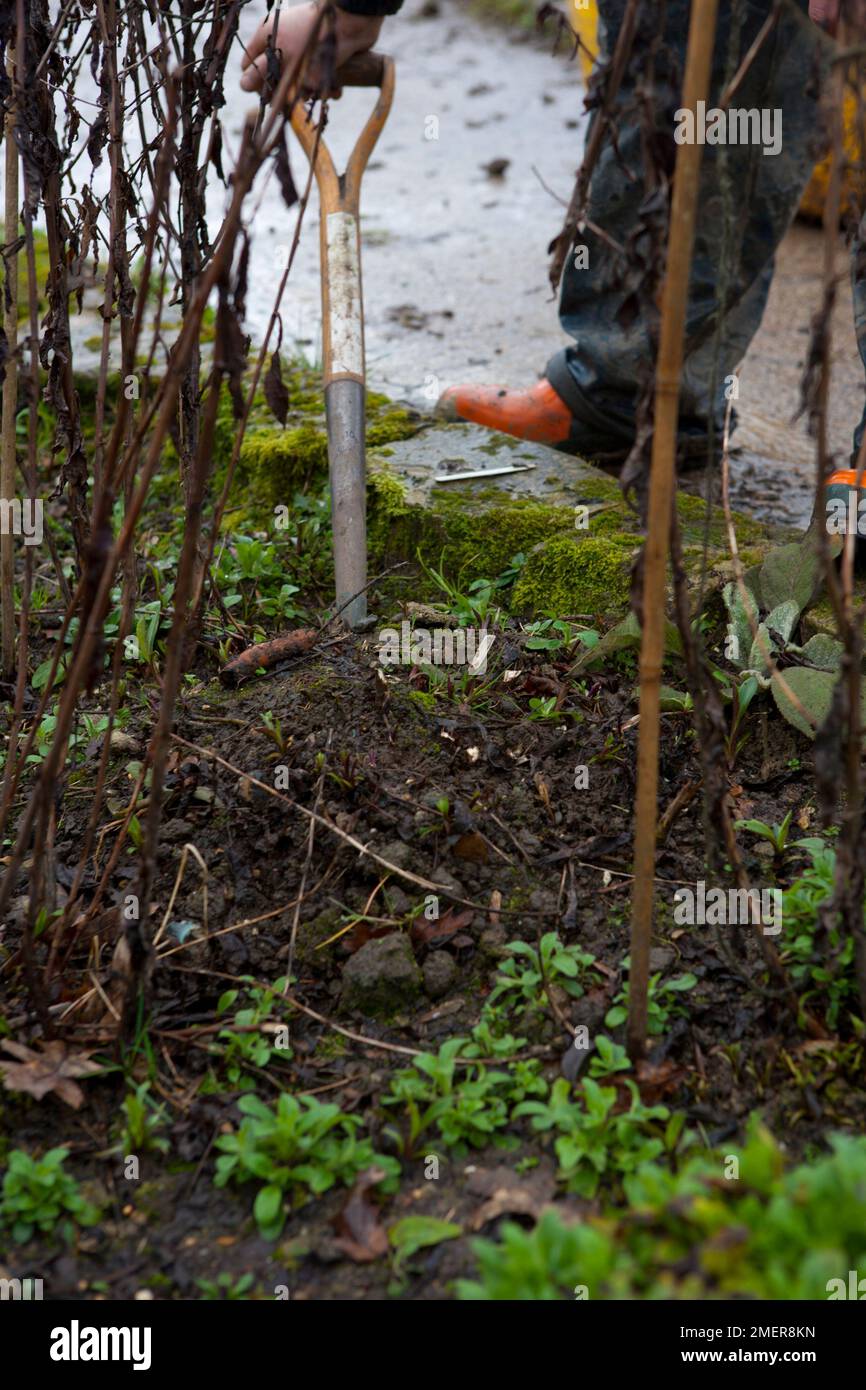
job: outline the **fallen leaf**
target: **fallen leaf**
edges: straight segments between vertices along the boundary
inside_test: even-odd
[[[451,939],[460,931],[472,923],[475,912],[470,908],[458,910],[452,907],[439,919],[429,921],[417,917],[411,926],[410,937],[414,947],[437,945],[443,944]]]
[[[551,819],[553,818],[553,810],[551,805],[549,788],[542,774],[538,773],[535,778],[535,783],[539,798]]]
[[[65,1045],[57,1040],[44,1043],[41,1053],[11,1040],[4,1040],[2,1045],[5,1051],[18,1058],[17,1062],[0,1062],[4,1084],[8,1090],[23,1092],[39,1099],[54,1091],[67,1104],[77,1110],[85,1097],[75,1079],[102,1073],[103,1065],[89,1060],[89,1054],[68,1052]]]
[[[653,1105],[678,1088],[686,1074],[684,1070],[671,1060],[655,1064],[645,1061],[638,1062],[636,1070],[637,1084],[643,1104]]]
[[[480,863],[486,863],[488,858],[488,848],[486,840],[478,831],[469,831],[460,836],[453,846],[453,851],[456,857],[468,861]]]
[[[543,1160],[535,1171],[523,1178],[518,1178],[511,1169],[501,1166],[491,1170],[477,1169],[467,1181],[467,1189],[471,1194],[485,1199],[470,1221],[469,1228],[476,1231],[505,1214],[523,1216],[537,1220],[543,1208],[552,1200],[555,1189],[555,1178],[552,1166],[547,1160]]]
[[[359,1174],[345,1204],[333,1221],[337,1234],[334,1244],[357,1263],[369,1263],[381,1257],[388,1250],[388,1234],[380,1222],[379,1206],[372,1200],[371,1191],[386,1175],[382,1169],[372,1167]]]

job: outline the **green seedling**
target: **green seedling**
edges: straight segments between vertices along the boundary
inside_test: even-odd
[[[227,1081],[232,1088],[250,1091],[255,1090],[256,1080],[249,1072],[260,1070],[275,1060],[284,1061],[291,1059],[292,1051],[285,1038],[279,1038],[277,1020],[282,1018],[287,1008],[282,993],[288,986],[287,977],[281,977],[266,989],[246,982],[250,1005],[234,1013],[232,1025],[221,1029],[210,1049],[211,1053],[219,1058]],[[228,1012],[241,996],[241,990],[231,989],[224,992],[217,1004],[216,1012],[219,1017]],[[204,1091],[221,1087],[203,1086]]]
[[[529,651],[559,651],[572,647],[577,641],[587,647],[594,645],[599,639],[598,633],[591,629],[580,629],[575,625],[559,618],[548,617],[526,625],[524,630],[528,636],[524,647]]]
[[[561,986],[572,998],[581,998],[587,985],[596,982],[596,975],[590,971],[596,957],[575,945],[565,946],[555,931],[542,936],[538,949],[523,941],[511,942],[506,948],[511,957],[500,965],[496,982],[487,1002],[492,1005],[503,996],[521,1012],[527,1008],[541,1009],[547,1005],[544,984]]]
[[[678,1014],[683,1015],[686,1011],[679,1005],[678,995],[693,988],[697,983],[697,977],[689,972],[660,984],[661,972],[657,972],[649,979],[647,1013],[647,1030],[650,1035],[659,1036],[665,1032],[672,1016]],[[626,981],[622,990],[615,996],[613,1004],[605,1016],[605,1027],[616,1028],[624,1024],[628,1016],[629,982]],[[630,957],[625,957],[622,968],[627,971],[630,967]]]
[[[493,605],[493,598],[512,586],[525,562],[523,553],[513,556],[505,570],[494,580],[479,578],[470,583],[465,593],[460,590],[460,576],[453,584],[444,574],[444,551],[438,569],[427,565],[419,553],[417,558],[422,569],[427,576],[445,596],[449,611],[456,617],[462,626],[483,626],[498,620],[500,610]]]
[[[457,1069],[457,1057],[462,1054],[467,1043],[466,1038],[453,1038],[442,1044],[437,1054],[420,1054],[412,1068],[398,1071],[392,1079],[390,1091],[383,1099],[383,1106],[403,1106],[408,1122],[405,1133],[389,1127],[389,1132],[404,1154],[412,1155],[421,1136],[434,1128],[444,1146],[462,1151],[468,1146],[481,1147],[496,1140],[497,1134],[508,1123],[508,1099],[512,1083],[507,1073],[489,1070],[481,1063]]]
[[[738,682],[733,682],[731,688],[731,713],[729,729],[725,741],[725,750],[728,767],[733,768],[741,750],[748,740],[749,734],[743,732],[743,722],[748,709],[760,689],[759,681],[753,676],[747,676]]]
[[[737,820],[734,828],[748,831],[766,840],[772,845],[775,855],[781,857],[785,852],[787,846],[792,819],[792,811],[789,811],[781,824],[770,825],[758,819]]]
[[[200,1278],[196,1280],[197,1287],[201,1290],[203,1301],[245,1301],[254,1283],[254,1276],[250,1272],[235,1279],[231,1274],[223,1272],[219,1274],[215,1280]]]
[[[589,1075],[595,1078],[605,1077],[615,1073],[631,1070],[632,1065],[624,1047],[602,1034],[595,1039],[595,1053],[589,1063]]]
[[[254,1181],[261,1184],[255,1200],[254,1215],[263,1238],[276,1240],[285,1222],[285,1198],[295,1202],[322,1194],[337,1183],[350,1185],[358,1173],[374,1165],[384,1170],[388,1180],[397,1176],[400,1167],[392,1157],[374,1154],[370,1140],[358,1137],[361,1121],[357,1116],[344,1114],[336,1104],[326,1104],[311,1096],[296,1097],[284,1091],[272,1109],[254,1095],[244,1094],[237,1103],[243,1118],[237,1132],[217,1138],[216,1186]]]
[[[126,1095],[121,1107],[124,1117],[119,1142],[113,1151],[122,1155],[138,1154],[151,1151],[167,1154],[170,1147],[169,1140],[159,1132],[166,1127],[168,1120],[166,1107],[157,1103],[150,1093],[150,1082],[146,1081],[139,1084]]]
[[[96,1225],[100,1217],[99,1209],[81,1194],[78,1183],[64,1168],[70,1150],[56,1146],[37,1159],[20,1149],[13,1150],[9,1155],[0,1198],[0,1227],[6,1228],[15,1242],[21,1244],[30,1240],[36,1232],[46,1235],[59,1234],[69,1243],[73,1238],[76,1226],[85,1227]]]
[[[557,707],[557,697],[552,695],[547,697],[532,697],[529,701],[529,721],[538,722],[558,719],[563,717]]]
[[[836,853],[821,838],[813,837],[795,842],[791,847],[807,854],[811,862],[782,895],[783,936],[780,944],[792,978],[802,994],[802,1005],[822,1006],[828,1027],[835,1029],[846,1010],[856,1009],[859,995],[856,977],[856,947],[854,938],[843,929],[838,912],[826,918],[822,909],[832,900],[835,884]]]
[[[267,711],[263,714],[261,727],[274,744],[279,755],[284,755],[292,743],[292,736],[283,732],[280,721],[274,715],[272,711]]]
[[[388,1291],[396,1295],[404,1290],[408,1281],[406,1277],[406,1266],[415,1254],[422,1250],[427,1249],[462,1235],[462,1228],[455,1223],[429,1216],[407,1216],[398,1221],[388,1232],[388,1240],[393,1252],[392,1267],[395,1279]]]
[[[543,1132],[556,1131],[554,1146],[559,1165],[559,1176],[570,1190],[586,1198],[594,1197],[603,1179],[613,1182],[664,1152],[665,1144],[654,1121],[669,1120],[669,1112],[665,1106],[646,1107],[642,1102],[634,1081],[625,1081],[633,1100],[629,1110],[614,1114],[618,1093],[615,1087],[605,1088],[587,1076],[582,1085],[582,1106],[573,1099],[571,1084],[563,1077],[553,1083],[548,1101],[529,1100],[517,1105],[513,1117],[532,1116],[532,1129]]]

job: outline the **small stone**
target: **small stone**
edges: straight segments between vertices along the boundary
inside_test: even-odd
[[[486,928],[480,936],[478,946],[481,955],[491,961],[497,962],[506,956],[506,934],[503,925],[497,925]]]
[[[426,993],[431,1000],[438,1000],[446,995],[454,982],[456,975],[456,966],[452,956],[446,951],[439,950],[431,953],[424,962],[423,970],[424,988]]]
[[[381,847],[374,847],[378,857],[392,864],[399,869],[411,870],[416,856],[411,846],[400,840],[393,840]],[[372,862],[371,868],[377,875],[381,875],[381,865]]]
[[[132,756],[142,753],[142,746],[139,740],[122,730],[114,728],[110,737],[110,747],[113,752],[128,754]]]
[[[194,827],[191,822],[177,817],[164,823],[160,831],[160,840],[170,843],[188,839],[194,834]]]
[[[655,947],[650,950],[649,959],[649,968],[651,973],[664,971],[667,967],[675,958],[675,953],[672,949],[664,947]]]
[[[441,866],[435,870],[435,874],[431,875],[431,879],[436,885],[446,889],[457,897],[466,899],[468,896],[462,884],[445,867]]]
[[[353,955],[343,970],[342,1003],[344,1007],[369,1015],[390,1015],[413,1002],[421,990],[422,976],[414,956],[409,938],[403,932],[396,932],[384,937],[370,940]]]
[[[557,906],[557,895],[545,889],[536,889],[530,894],[529,901],[529,907],[534,911],[542,911],[555,913]]]

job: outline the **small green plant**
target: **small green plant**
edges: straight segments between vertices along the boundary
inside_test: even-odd
[[[67,1242],[73,1238],[75,1226],[93,1226],[99,1219],[100,1211],[81,1194],[77,1180],[63,1168],[70,1151],[62,1146],[49,1150],[39,1159],[20,1149],[10,1152],[0,1199],[0,1225],[9,1229],[13,1240],[22,1244],[30,1240],[34,1233],[50,1234],[57,1230]]]
[[[538,1009],[545,1007],[546,999],[544,985],[558,985],[574,999],[584,995],[586,985],[596,981],[591,969],[596,957],[577,946],[563,944],[555,931],[541,936],[538,950],[525,941],[513,941],[506,946],[511,958],[501,963],[494,987],[487,1001],[490,1006],[503,996],[521,1013],[527,1008]]]
[[[279,755],[283,755],[291,745],[292,740],[291,735],[284,733],[280,722],[274,715],[272,711],[266,711],[262,716],[262,729],[274,744]]]
[[[223,1071],[230,1086],[242,1090],[254,1090],[256,1083],[255,1077],[250,1075],[251,1070],[264,1068],[273,1060],[289,1060],[293,1054],[289,1046],[276,1046],[273,1041],[276,1034],[274,1015],[280,1016],[286,1007],[281,995],[287,984],[286,977],[281,977],[266,989],[245,980],[250,1005],[234,1013],[233,1025],[221,1029],[210,1051],[220,1059]],[[225,991],[217,1003],[217,1016],[226,1013],[240,997],[241,991],[235,988]],[[216,1089],[220,1087],[206,1086],[205,1090]]]
[[[595,1039],[595,1054],[591,1059],[589,1065],[589,1075],[596,1078],[610,1075],[617,1072],[630,1070],[632,1065],[624,1047],[612,1041],[606,1035],[602,1034]]]
[[[238,607],[245,622],[260,615],[281,621],[286,621],[298,616],[301,610],[295,604],[294,597],[299,591],[299,585],[286,582],[287,550],[293,560],[287,539],[281,545],[264,537],[238,535],[220,553],[216,571],[216,581],[222,596],[223,607],[230,610]]]
[[[358,1117],[344,1114],[336,1104],[326,1104],[311,1096],[296,1097],[284,1092],[273,1109],[252,1094],[242,1095],[237,1106],[244,1117],[237,1132],[219,1137],[215,1145],[221,1151],[216,1163],[215,1186],[256,1181],[262,1184],[255,1199],[254,1215],[264,1239],[277,1239],[285,1220],[285,1196],[296,1201],[325,1192],[337,1182],[350,1184],[358,1172],[376,1164],[391,1178],[399,1172],[399,1165],[390,1157],[374,1154],[370,1140],[357,1137],[361,1122]]]
[[[554,1146],[559,1165],[559,1176],[571,1190],[586,1198],[594,1197],[603,1178],[616,1180],[664,1152],[665,1143],[653,1121],[669,1120],[669,1112],[665,1106],[646,1107],[642,1102],[634,1082],[626,1081],[631,1097],[630,1109],[614,1114],[618,1098],[617,1088],[604,1088],[587,1076],[582,1085],[582,1105],[574,1099],[570,1083],[563,1077],[555,1081],[546,1102],[534,1100],[524,1101],[514,1109],[514,1117],[530,1115],[534,1131],[557,1131]]]
[[[508,1122],[508,1101],[512,1083],[507,1073],[488,1070],[481,1062],[457,1069],[457,1059],[467,1046],[467,1038],[453,1038],[443,1043],[437,1054],[421,1054],[415,1060],[415,1066],[397,1072],[392,1079],[390,1091],[383,1099],[384,1106],[404,1106],[408,1122],[407,1133],[390,1130],[405,1154],[412,1154],[419,1137],[434,1126],[444,1146],[462,1151],[466,1146],[481,1147],[489,1143]]]
[[[793,812],[789,811],[783,820],[781,824],[770,825],[758,819],[737,820],[734,828],[746,830],[766,840],[772,845],[775,855],[782,856],[787,847]]]
[[[738,682],[734,681],[731,686],[731,713],[729,729],[725,739],[725,747],[726,757],[729,768],[733,767],[742,748],[748,740],[749,734],[743,732],[743,723],[748,709],[760,689],[759,682],[754,676],[747,675]]]
[[[392,1267],[395,1278],[389,1292],[397,1295],[404,1290],[407,1280],[405,1267],[414,1255],[420,1251],[458,1237],[462,1234],[462,1228],[455,1223],[429,1216],[406,1216],[394,1224],[388,1232],[389,1243],[393,1251]]]
[[[650,977],[648,990],[647,1027],[649,1035],[660,1036],[665,1032],[673,1015],[684,1015],[686,1011],[678,1002],[678,995],[693,988],[697,983],[697,977],[689,972],[660,984],[661,972],[657,972]],[[615,996],[613,1004],[605,1016],[605,1025],[609,1028],[619,1027],[626,1021],[628,1014],[629,982],[626,981],[622,990]],[[623,970],[629,970],[630,958],[626,957],[623,962]]]
[[[831,1135],[829,1153],[785,1171],[781,1151],[756,1117],[751,1117],[745,1147],[737,1154],[739,1179],[722,1180],[731,1155],[697,1153],[673,1170],[657,1162],[644,1163],[622,1180],[627,1204],[620,1199],[611,1210],[576,1221],[549,1208],[532,1232],[505,1223],[498,1241],[472,1242],[479,1265],[479,1279],[457,1284],[460,1299],[542,1300],[584,1298],[678,1298],[825,1299],[845,1297],[848,1270],[862,1270],[866,1261],[864,1233],[866,1137]]]
[[[254,1281],[253,1273],[247,1273],[237,1278],[226,1272],[221,1272],[214,1281],[203,1278],[196,1279],[196,1283],[201,1292],[203,1301],[242,1301],[246,1299]]]
[[[505,570],[495,580],[477,578],[468,585],[466,592],[462,592],[460,575],[453,584],[444,574],[444,551],[438,569],[427,565],[419,554],[418,559],[422,569],[427,576],[443,593],[447,601],[448,609],[458,620],[462,626],[484,626],[498,617],[498,611],[493,604],[493,598],[512,586],[526,560],[522,553],[513,556]]]
[[[554,694],[547,697],[532,697],[529,701],[529,720],[533,722],[539,722],[558,719],[562,716],[557,707],[557,698]]]
[[[856,976],[854,938],[842,931],[838,914],[828,914],[827,922],[822,922],[822,906],[831,899],[834,889],[836,852],[817,836],[797,841],[791,848],[803,850],[811,860],[809,864],[782,896],[782,950],[792,978],[801,992],[803,1005],[818,1003],[823,1005],[826,1021],[831,1028],[836,1028],[845,1009],[856,1009],[859,997]]]
[[[614,1240],[608,1235],[582,1222],[566,1225],[556,1211],[545,1212],[533,1230],[527,1231],[511,1222],[503,1223],[499,1242],[476,1238],[471,1244],[479,1266],[479,1281],[459,1280],[456,1293],[461,1300],[546,1301],[573,1299],[577,1295],[595,1297],[602,1293],[608,1294],[616,1272],[617,1254]]]
[[[582,629],[562,619],[549,617],[527,624],[524,630],[527,634],[525,648],[529,651],[558,651],[571,646],[576,642],[588,647],[596,644],[599,639],[598,633],[591,629]]]
[[[159,1132],[167,1125],[166,1107],[157,1103],[150,1094],[150,1082],[146,1081],[137,1085],[126,1096],[121,1107],[124,1119],[116,1152],[126,1155],[155,1151],[164,1154],[168,1152],[170,1147],[168,1139]]]

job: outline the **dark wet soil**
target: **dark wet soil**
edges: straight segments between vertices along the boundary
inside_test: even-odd
[[[553,1161],[544,1137],[518,1132],[520,1148],[505,1155],[494,1146],[442,1161],[438,1181],[426,1181],[424,1154],[404,1158],[398,1190],[384,1199],[383,1223],[419,1213],[459,1222],[466,1235],[414,1256],[406,1282],[395,1289],[388,1260],[357,1263],[334,1242],[348,1193],[341,1187],[295,1210],[277,1243],[261,1240],[251,1216],[251,1190],[213,1188],[214,1140],[237,1120],[237,1095],[209,1051],[219,997],[239,975],[269,984],[288,968],[295,899],[303,894],[292,966],[292,995],[316,1016],[288,1009],[292,1055],[254,1073],[257,1095],[272,1102],[282,1088],[320,1096],[359,1116],[387,1153],[381,1097],[408,1049],[430,1051],[476,1024],[505,942],[552,930],[596,954],[603,983],[579,1000],[559,1000],[566,1021],[596,1029],[616,992],[627,946],[636,731],[632,658],[577,684],[549,654],[526,652],[517,632],[504,632],[488,689],[468,702],[455,689],[427,699],[426,678],[412,668],[382,675],[372,640],[346,636],[285,670],[228,693],[214,681],[188,696],[177,721],[161,847],[156,902],[167,904],[185,842],[194,844],[208,869],[207,941],[200,870],[190,858],[170,916],[199,928],[181,943],[164,937],[153,973],[150,1042],[158,1094],[170,1113],[168,1153],[144,1153],[138,1183],[125,1180],[120,1157],[109,1154],[124,1088],[120,1073],[87,1081],[83,1108],[4,1095],[4,1126],[21,1148],[68,1145],[71,1169],[108,1203],[108,1218],[68,1247],[41,1241],[7,1251],[2,1262],[20,1273],[40,1271],[50,1297],[198,1298],[202,1280],[253,1275],[251,1296],[271,1298],[282,1285],[292,1298],[448,1298],[451,1280],[472,1273],[471,1234],[494,1234],[503,1212],[484,1205],[498,1177],[545,1202],[554,1196]],[[739,1136],[748,1115],[758,1109],[795,1159],[828,1129],[861,1124],[864,1093],[832,1063],[812,1065],[805,1080],[790,1063],[805,1035],[748,984],[762,975],[752,940],[671,926],[670,901],[677,885],[702,878],[705,846],[697,800],[676,819],[658,856],[659,910],[653,965],[665,977],[691,970],[699,982],[650,1059],[657,1069],[646,1096],[682,1110],[712,1143]],[[451,953],[456,973],[443,999],[424,998],[383,1022],[352,1013],[341,1002],[341,975],[349,956],[371,935],[403,930],[425,893],[405,875],[443,883],[442,894],[476,904],[446,941],[414,944],[419,964],[432,948]],[[809,747],[792,729],[759,712],[732,782],[738,814],[779,822],[789,810],[803,832],[815,822]],[[664,809],[699,772],[688,717],[665,714],[659,802]],[[528,1046],[552,1081],[571,1040],[547,1009],[528,1028]],[[99,1001],[72,1033],[78,1047],[111,1057]],[[77,800],[56,846],[58,880],[75,861],[85,802]],[[116,910],[97,923],[102,960],[109,958],[120,933]],[[66,967],[70,995],[86,990],[88,957],[82,948]],[[529,723],[530,699],[553,696],[556,717]],[[113,874],[112,895],[119,902],[133,872],[131,855]],[[772,862],[759,856],[746,864],[759,880],[772,879]],[[390,874],[353,846],[359,842],[402,871]],[[122,757],[114,764],[118,798],[130,782]],[[282,800],[255,785],[274,785],[276,767],[284,767]],[[281,727],[281,749],[263,726],[266,710]],[[591,768],[588,788],[574,789],[577,764]],[[315,810],[329,824],[311,824],[292,804]],[[220,1074],[222,1089],[201,1090],[209,1070]],[[367,919],[323,947],[355,914]],[[126,733],[143,741],[150,731],[143,719]],[[143,1054],[132,1070],[147,1074]]]

